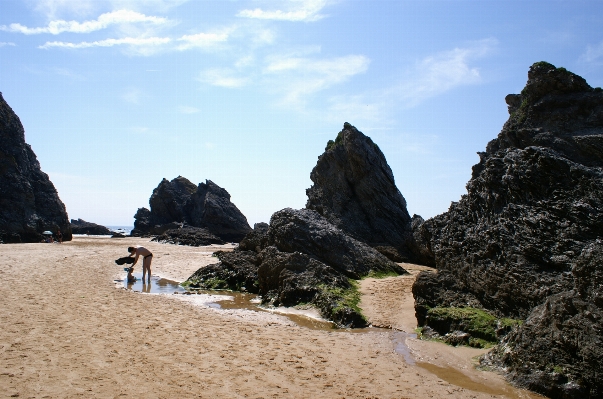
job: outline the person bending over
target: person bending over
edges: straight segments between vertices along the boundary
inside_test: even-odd
[[[153,254],[147,249],[141,246],[135,247],[128,247],[128,252],[130,252],[130,257],[135,257],[132,267],[138,262],[139,256],[143,256],[143,271],[142,280],[144,284],[145,276],[148,271],[148,278],[147,280],[150,284],[151,274],[151,265]]]

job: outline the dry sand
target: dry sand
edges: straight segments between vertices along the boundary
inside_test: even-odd
[[[394,330],[382,329],[360,333],[314,330],[295,325],[283,316],[246,310],[220,310],[193,303],[194,296],[142,294],[116,287],[114,280],[126,274],[113,261],[126,254],[128,245],[144,245],[154,253],[153,274],[182,281],[200,267],[216,261],[210,254],[220,246],[194,248],[152,243],[145,239],[122,239],[75,237],[74,241],[63,244],[12,244],[0,246],[0,397],[43,398],[85,397],[204,398],[489,398],[497,397],[522,398],[536,397],[508,386],[498,374],[474,370],[471,357],[483,352],[466,348],[453,348],[439,343],[416,340]],[[405,265],[414,275],[379,280],[367,279],[362,282],[363,297],[362,306],[372,323],[410,332],[414,330],[411,284],[420,267]],[[396,345],[404,353],[404,341],[412,358],[395,351]]]

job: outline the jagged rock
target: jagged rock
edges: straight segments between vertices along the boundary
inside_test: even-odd
[[[169,230],[185,225],[204,229],[224,241],[231,241],[238,242],[251,230],[245,217],[230,200],[230,196],[227,191],[209,180],[196,186],[184,177],[180,176],[170,181],[164,178],[153,192],[149,201],[151,209],[139,208],[135,216],[135,222],[132,234],[138,236],[162,234]]]
[[[259,262],[257,253],[250,251],[234,251],[230,252],[218,251],[213,254],[219,259],[220,263],[209,265],[198,270],[188,278],[185,284],[192,288],[217,289],[244,290],[253,293],[259,293],[259,286],[257,274],[258,266]]]
[[[224,244],[224,241],[212,234],[206,228],[186,227],[180,227],[182,228],[169,229],[152,239],[152,241],[179,245],[196,246],[204,246],[214,244]]]
[[[413,253],[411,220],[406,207],[406,201],[396,186],[393,174],[381,150],[371,139],[346,122],[334,141],[329,141],[324,153],[319,157],[316,165],[312,171],[310,177],[314,184],[306,191],[308,198],[306,208],[316,211],[334,225],[343,230],[351,236],[374,247],[379,247],[381,252],[398,261],[420,261]]]
[[[591,345],[603,341],[603,326],[595,296],[577,296],[579,281],[576,276],[577,257],[603,234],[603,91],[591,88],[580,76],[541,61],[530,68],[527,85],[520,95],[507,96],[510,115],[497,139],[491,141],[475,166],[465,195],[445,213],[423,223],[425,236],[430,237],[430,245],[438,270],[438,274],[420,274],[413,288],[417,318],[424,321],[428,310],[433,307],[468,306],[485,309],[499,316],[527,319],[525,324],[507,336],[502,363],[510,368],[514,382],[556,398],[594,398],[602,395],[601,362],[585,355],[585,351],[600,355]],[[564,363],[552,374],[549,367],[556,353]],[[603,263],[589,265],[590,275],[600,273]]]
[[[19,118],[6,102],[0,92],[0,243],[39,242],[43,239],[42,231],[49,230],[55,233],[60,229],[64,241],[72,240],[72,234],[66,210],[47,174],[41,171],[39,163],[36,156],[29,145],[25,142],[24,130]]]
[[[280,252],[300,252],[308,255],[328,265],[350,278],[356,279],[368,275],[369,271],[382,272],[395,272],[403,275],[406,271],[364,243],[349,236],[343,231],[330,223],[323,217],[316,212],[308,209],[297,210],[286,208],[272,215],[268,235],[267,246],[274,245]]]
[[[253,230],[245,236],[245,237],[239,244],[239,250],[246,250],[260,252],[262,248],[266,246],[268,229],[269,229],[269,225],[266,223],[256,223]]]
[[[139,208],[134,216],[135,221],[134,222],[134,228],[129,235],[133,236],[146,236],[150,235],[151,223],[151,213],[149,209],[143,207]]]
[[[268,229],[261,225],[248,235],[233,252],[218,255],[221,263],[199,269],[188,281],[196,287],[210,289],[219,286],[234,289],[244,286],[251,292],[250,281],[257,281],[257,292],[261,295],[263,304],[292,306],[302,303],[313,303],[321,312],[323,316],[343,326],[361,327],[366,325],[366,321],[353,301],[354,284],[349,280],[359,278],[373,272],[390,272],[404,275],[405,270],[369,246],[348,236],[317,213],[308,209],[296,210],[287,208],[273,214]]]
[[[111,235],[112,231],[104,226],[82,220],[83,219],[71,219],[70,223],[72,232],[74,234],[102,235]]]

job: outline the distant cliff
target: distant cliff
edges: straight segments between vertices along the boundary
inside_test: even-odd
[[[441,334],[465,328],[468,323],[448,317],[462,308],[484,310],[494,317],[524,320],[503,339],[503,344],[484,361],[502,367],[516,383],[554,398],[599,398],[603,396],[603,303],[602,298],[603,238],[603,93],[600,88],[593,89],[578,75],[544,62],[531,65],[526,86],[521,93],[506,96],[510,116],[497,138],[491,141],[475,166],[465,195],[446,212],[417,226],[416,230],[425,249],[433,253],[438,273],[420,273],[413,287],[418,324],[437,330]]]
[[[239,241],[252,230],[245,217],[240,211],[230,200],[230,195],[226,190],[209,180],[197,186],[181,175],[171,181],[163,179],[158,186],[154,189],[149,201],[150,209],[140,208],[135,215],[134,229],[131,235],[162,235],[169,231],[170,239],[174,242],[178,241],[177,234],[175,230],[185,225],[204,230],[199,232],[205,237],[212,237],[213,242],[218,238],[225,241]],[[186,233],[189,241],[191,234],[196,234],[189,228]]]
[[[45,173],[41,171],[39,163],[30,146],[25,142],[24,129],[18,117],[0,94],[0,243],[39,242],[43,239],[41,233],[48,230],[56,234],[59,229],[62,233],[64,242],[72,239],[72,234],[66,210],[54,186]]]
[[[102,235],[110,235],[112,234],[111,230],[104,226],[82,220],[83,219],[71,219],[70,223],[73,235],[74,234]]]

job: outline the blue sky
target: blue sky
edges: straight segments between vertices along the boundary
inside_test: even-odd
[[[582,75],[594,87],[603,85],[603,1],[459,1],[389,1],[305,0],[290,1],[98,0],[4,0],[0,2],[0,92],[22,120],[28,141],[59,192],[70,216],[106,225],[131,225],[137,208],[148,205],[149,195],[162,179],[183,175],[196,184],[208,178],[229,191],[233,201],[251,222],[268,221],[272,213],[285,207],[303,208],[311,171],[329,139],[333,139],[347,121],[372,138],[383,150],[410,211],[429,218],[447,210],[463,194],[478,152],[498,134],[508,116],[504,95],[519,92],[526,83],[528,66],[542,59]]]

